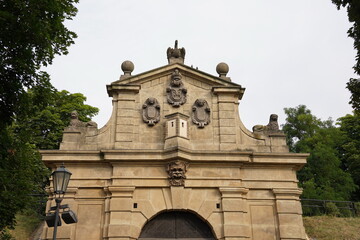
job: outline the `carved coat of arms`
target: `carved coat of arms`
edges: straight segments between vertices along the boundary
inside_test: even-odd
[[[210,122],[210,109],[208,104],[206,100],[204,99],[197,99],[193,105],[192,108],[192,113],[191,117],[194,124],[198,125],[198,128],[204,128],[204,126],[209,124]]]
[[[181,79],[182,77],[178,69],[176,69],[172,74],[170,84],[167,88],[166,90],[167,94],[167,100],[169,104],[170,104],[174,107],[178,107],[186,102],[186,96],[187,90],[183,85],[183,83]]]
[[[149,125],[149,126],[153,126],[158,122],[160,121],[160,106],[156,98],[151,97],[147,99],[143,105],[142,109],[142,113],[143,121]]]

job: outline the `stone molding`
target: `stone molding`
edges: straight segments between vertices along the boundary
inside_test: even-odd
[[[222,196],[222,198],[235,198],[233,197],[244,198],[246,196],[249,191],[249,189],[242,187],[236,187],[232,188],[228,187],[220,187],[219,190]]]
[[[112,83],[111,85],[107,85],[107,90],[109,97],[112,97],[116,94],[114,93],[125,92],[139,93],[141,86],[139,85],[130,85],[124,84]]]
[[[112,197],[132,197],[135,190],[135,187],[123,186],[108,186],[107,188]]]
[[[217,95],[228,94],[230,94],[234,96],[234,97],[236,96],[238,100],[241,100],[243,95],[245,91],[245,88],[243,88],[240,86],[236,86],[232,87],[233,86],[229,87],[212,87],[212,92]],[[232,101],[230,102],[234,102],[234,103],[236,102]]]
[[[275,188],[277,189],[273,189],[273,192],[276,198],[276,199],[289,200],[299,200],[299,198],[303,191],[302,190],[302,189],[297,188],[291,189],[279,188]]]

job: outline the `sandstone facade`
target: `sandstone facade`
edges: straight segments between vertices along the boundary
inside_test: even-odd
[[[78,216],[79,223],[58,227],[58,239],[94,240],[107,239],[112,240],[169,238],[160,234],[156,237],[144,234],[145,227],[155,223],[163,213],[172,214],[187,212],[199,219],[211,229],[211,237],[188,236],[173,238],[220,239],[250,239],[254,240],[291,239],[305,239],[301,208],[299,198],[301,191],[297,185],[296,173],[306,162],[307,154],[297,154],[289,153],[283,132],[270,126],[255,126],[253,132],[246,129],[240,120],[239,104],[245,89],[226,76],[228,69],[226,64],[218,64],[219,77],[197,70],[184,64],[185,50],[177,57],[176,48],[168,52],[169,64],[137,75],[131,75],[133,68],[132,62],[124,62],[122,67],[124,72],[120,79],[107,86],[108,95],[113,98],[113,113],[107,124],[99,130],[95,124],[84,124],[80,126],[70,126],[64,130],[63,140],[59,150],[40,151],[46,165],[55,168],[63,163],[73,174],[63,203],[68,203]],[[45,227],[42,239],[52,239],[52,228]],[[48,207],[54,205],[53,196],[49,196]]]

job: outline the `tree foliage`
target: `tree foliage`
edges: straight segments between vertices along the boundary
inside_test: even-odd
[[[341,132],[342,132],[343,140],[341,147],[341,157],[344,169],[350,173],[355,183],[360,187],[360,116],[356,111],[353,115],[349,114],[339,119],[339,123]],[[359,187],[353,195],[353,199],[359,201],[360,199],[360,189]]]
[[[5,129],[0,130],[0,158],[1,156],[0,166],[0,236],[5,227],[13,227],[15,223],[15,214],[22,209],[26,208],[30,198],[30,193],[41,193],[44,187],[44,180],[46,180],[49,173],[47,169],[42,162],[37,149],[55,149],[59,147],[64,127],[69,125],[71,111],[76,110],[79,114],[81,120],[87,121],[98,113],[98,109],[94,107],[84,104],[86,97],[79,93],[72,94],[66,91],[58,91],[51,85],[47,74],[43,74],[38,84],[27,91],[23,98],[25,107],[18,114],[14,116],[13,124]]]
[[[0,237],[2,234],[5,227],[13,227],[15,223],[15,214],[22,209],[24,209],[31,200],[30,194],[35,193],[41,193],[44,186],[43,184],[48,172],[40,160],[40,157],[35,145],[27,142],[25,137],[13,133],[12,129],[9,127],[5,129],[1,129],[0,136],[0,140],[3,144],[1,145],[0,152],[1,161],[0,162]]]
[[[48,74],[44,74],[38,85],[28,90],[27,95],[23,98],[25,107],[17,116],[13,124],[14,131],[19,134],[25,134],[29,136],[29,142],[34,143],[38,149],[57,149],[60,143],[63,129],[70,124],[70,114],[74,109],[78,112],[80,121],[88,121],[98,113],[98,108],[85,104],[86,97],[80,93],[74,93],[72,94],[64,90],[58,91],[51,85]]]
[[[13,227],[15,222],[14,217],[16,212],[26,207],[30,193],[42,191],[44,179],[48,173],[41,161],[37,149],[57,148],[61,139],[61,132],[68,123],[69,119],[69,113],[76,109],[83,120],[87,120],[97,113],[97,109],[84,104],[86,98],[81,94],[71,94],[66,91],[58,91],[50,85],[48,73],[40,71],[41,67],[51,64],[55,56],[68,53],[68,47],[75,42],[76,34],[65,27],[64,22],[73,18],[77,12],[75,5],[79,0],[0,0],[0,136],[0,238],[5,227]]]
[[[293,108],[285,108],[285,112],[287,116],[286,123],[283,127],[283,131],[287,134],[287,139],[291,152],[297,152],[310,153],[306,164],[303,169],[298,172],[298,176],[300,184],[304,189],[303,198],[327,199],[340,200],[349,200],[356,187],[349,173],[345,171],[341,168],[341,154],[340,150],[344,140],[341,130],[335,126],[331,120],[322,121],[310,113],[312,112],[303,105]]]
[[[70,20],[76,15],[77,11],[75,4],[79,0],[2,0],[0,6],[0,80],[0,122],[2,127],[6,124],[10,124],[15,112],[19,110],[23,105],[19,104],[27,88],[36,85],[40,79],[43,73],[39,71],[40,67],[50,65],[55,55],[67,54],[67,48],[73,43],[76,36],[74,32],[68,30],[63,24],[65,20]]]
[[[348,16],[348,21],[354,24],[349,28],[348,32],[348,36],[354,39],[354,47],[357,52],[356,55],[356,62],[353,68],[356,74],[360,75],[360,0],[332,0],[333,3],[336,4],[337,8],[346,7]],[[347,87],[351,93],[350,103],[355,111],[360,111],[360,80],[352,78],[347,84]]]

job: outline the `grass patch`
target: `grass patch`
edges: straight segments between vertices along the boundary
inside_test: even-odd
[[[17,223],[15,229],[9,231],[13,238],[17,240],[24,240],[29,239],[30,236],[36,228],[39,225],[41,221],[39,218],[38,214],[33,211],[25,211],[27,212],[16,214],[16,219]]]
[[[344,218],[328,216],[315,216],[311,217],[303,217],[306,232],[310,238],[318,240],[360,240],[360,218]],[[9,230],[14,239],[19,240],[25,240],[29,238],[41,221],[36,213],[32,212],[27,212],[16,215],[17,224],[14,230]]]
[[[306,232],[310,238],[314,239],[319,240],[360,240],[360,217],[354,218],[344,218],[328,216],[314,216],[312,217],[303,217]]]

